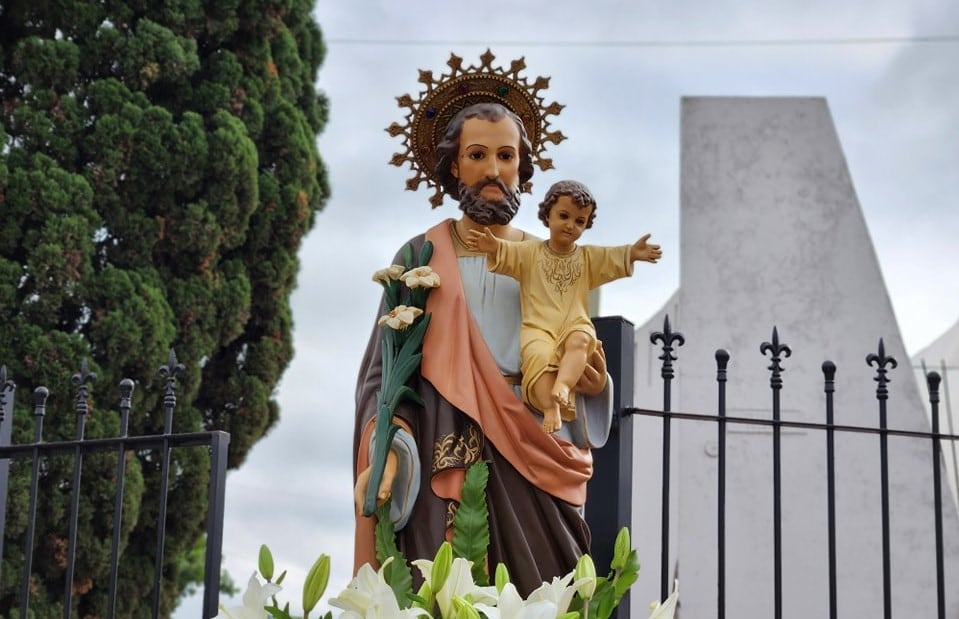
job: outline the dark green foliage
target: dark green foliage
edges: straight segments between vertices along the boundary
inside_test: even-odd
[[[17,0],[0,2],[0,357],[18,384],[13,441],[32,441],[31,392],[39,384],[50,388],[44,440],[74,438],[74,389],[69,380],[86,358],[97,375],[85,436],[115,436],[119,429],[117,384],[125,377],[136,379],[130,435],[162,431],[162,379],[156,374],[172,346],[188,370],[179,377],[174,430],[222,429],[231,433],[230,466],[239,466],[252,446],[279,419],[274,391],[292,356],[290,297],[298,270],[297,250],[330,192],[314,140],[327,120],[328,103],[314,85],[326,49],[307,0],[231,0],[156,2],[137,0]],[[159,482],[156,455],[127,453],[126,503],[123,518],[119,617],[142,617],[151,598]],[[115,453],[87,458],[83,481],[74,598],[79,617],[104,614],[117,459]],[[204,526],[208,457],[201,449],[174,451],[162,594],[164,614],[195,575],[197,545]],[[60,616],[72,459],[54,458],[42,477],[30,611],[40,617]],[[0,616],[19,606],[19,574],[26,523],[28,466],[13,463],[0,589]]]

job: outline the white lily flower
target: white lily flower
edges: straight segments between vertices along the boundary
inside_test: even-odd
[[[266,615],[265,608],[267,600],[281,590],[281,586],[271,583],[261,585],[255,571],[251,576],[243,596],[243,606],[228,609],[221,603],[219,607],[220,611],[215,619],[264,619]]]
[[[661,603],[657,601],[650,604],[651,614],[649,619],[673,619],[678,600],[678,579],[674,581],[674,588],[672,593]]]
[[[428,612],[419,608],[400,609],[394,593],[384,576],[383,569],[394,559],[388,558],[377,572],[368,563],[361,566],[356,576],[338,596],[330,599],[328,604],[345,611],[339,616],[343,619],[412,619],[419,616],[429,616]]]
[[[404,330],[411,325],[416,318],[423,314],[423,310],[419,308],[405,305],[398,305],[387,314],[379,318],[378,325],[382,326],[386,325],[395,330]]]
[[[442,588],[434,594],[442,617],[452,617],[454,612],[453,605],[453,597],[470,598],[474,604],[484,604],[495,605],[497,601],[497,592],[495,586],[479,587],[473,580],[471,570],[472,562],[462,558],[458,557],[453,559],[449,574]],[[430,585],[433,561],[422,559],[412,563],[419,568],[425,581]]]
[[[403,265],[394,264],[389,267],[377,270],[372,277],[373,281],[386,284],[394,280],[399,280],[407,268]]]
[[[550,601],[556,606],[556,617],[566,613],[574,595],[579,588],[587,583],[588,579],[584,578],[570,584],[573,578],[573,573],[571,572],[562,577],[554,577],[551,582],[545,582],[538,588],[532,592],[528,598],[528,602],[541,601]]]
[[[500,593],[498,603],[495,607],[479,603],[474,606],[489,619],[554,619],[559,615],[555,604],[549,600],[524,601],[512,583],[507,583]]]
[[[402,274],[399,278],[410,288],[435,288],[440,286],[440,277],[428,266],[421,266],[410,270]]]

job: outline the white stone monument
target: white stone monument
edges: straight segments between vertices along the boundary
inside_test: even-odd
[[[865,363],[883,339],[886,354],[896,359],[900,367],[889,370],[888,427],[928,432],[929,425],[917,387],[826,101],[820,98],[686,98],[682,101],[680,289],[657,315],[637,329],[636,406],[653,410],[663,406],[658,347],[649,343],[650,332],[662,330],[665,313],[686,342],[678,349],[671,410],[715,415],[717,408],[715,350],[728,350],[727,416],[771,419],[770,359],[759,346],[772,339],[773,326],[792,354],[783,360],[782,419],[825,423],[822,361],[836,363],[835,424],[878,427],[876,368]],[[772,433],[769,427],[730,425],[727,438],[726,517],[726,618],[768,619],[774,616]],[[717,435],[715,423],[673,420],[669,574],[679,577],[682,618],[705,619],[717,616]],[[826,438],[822,431],[787,429],[782,431],[782,605],[784,618],[828,617]],[[878,436],[845,433],[836,435],[838,616],[877,617],[884,615]],[[892,592],[893,617],[936,617],[936,587],[931,445],[926,439],[888,438]],[[633,615],[645,617],[645,602],[659,597],[660,420],[636,416],[634,538],[643,566],[632,602]],[[944,516],[948,617],[958,617],[959,518],[946,494]]]

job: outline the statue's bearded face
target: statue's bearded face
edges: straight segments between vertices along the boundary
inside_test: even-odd
[[[454,177],[458,179],[460,191],[460,208],[472,219],[478,223],[488,225],[509,223],[518,211],[519,201],[520,132],[515,122],[507,117],[493,122],[476,117],[465,120],[461,131],[459,152],[450,169]]]
[[[508,188],[501,180],[493,178],[485,178],[470,186],[460,181],[460,209],[471,219],[477,223],[484,225],[504,225],[509,223],[518,211],[520,200],[520,188]],[[496,185],[503,198],[493,200],[484,198],[482,194],[484,188],[490,187],[492,185]]]

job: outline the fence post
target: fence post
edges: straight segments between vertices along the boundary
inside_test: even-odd
[[[230,436],[227,432],[218,431],[214,432],[210,448],[211,463],[210,468],[210,479],[208,491],[207,536],[206,543],[204,581],[203,618],[210,619],[217,615],[220,590],[221,557],[223,536],[223,523],[225,507],[225,496],[226,476]]]
[[[897,361],[892,357],[885,354],[883,338],[879,338],[878,353],[871,353],[866,358],[867,365],[876,367],[876,375],[873,380],[877,382],[876,397],[879,405],[880,455],[880,476],[882,531],[882,558],[884,619],[892,619],[892,586],[890,516],[888,458],[888,430],[887,417],[888,383],[892,380],[887,377],[888,368],[893,369],[897,367]]]
[[[944,573],[943,528],[941,474],[940,469],[942,465],[941,456],[941,444],[938,406],[940,401],[939,388],[941,381],[941,376],[935,372],[929,372],[926,376],[929,397],[931,417],[933,484],[934,498],[936,555],[938,619],[945,619],[945,580]]]
[[[602,342],[607,362],[607,370],[613,381],[613,421],[606,446],[592,451],[594,468],[587,490],[586,520],[591,532],[591,553],[599,575],[608,573],[616,537],[622,527],[631,526],[632,512],[633,420],[624,410],[633,407],[634,379],[634,325],[621,316],[593,318],[598,338]],[[629,617],[629,594],[623,597],[617,610],[618,617]]]
[[[780,343],[777,329],[774,325],[771,342],[763,342],[760,347],[760,352],[765,356],[768,352],[772,363],[767,367],[771,371],[770,386],[772,392],[773,436],[773,517],[774,539],[774,619],[782,619],[782,538],[781,483],[781,393],[783,382],[781,374],[784,370],[781,364],[782,359],[791,355],[791,350],[788,345]]]
[[[650,333],[650,342],[654,344],[660,342],[663,352],[658,358],[662,363],[660,372],[663,382],[662,468],[661,517],[661,557],[660,561],[661,599],[665,600],[669,594],[669,565],[670,519],[671,441],[671,390],[672,380],[675,375],[672,362],[678,359],[674,352],[675,348],[684,345],[685,339],[682,333],[673,331],[670,326],[668,313],[664,318],[663,331]]]
[[[13,422],[12,417],[15,391],[16,387],[13,381],[7,379],[7,369],[5,365],[0,367],[0,447],[11,445],[12,429]],[[0,459],[0,566],[2,566],[3,544],[5,529],[5,519],[7,503],[9,476],[9,459]]]

